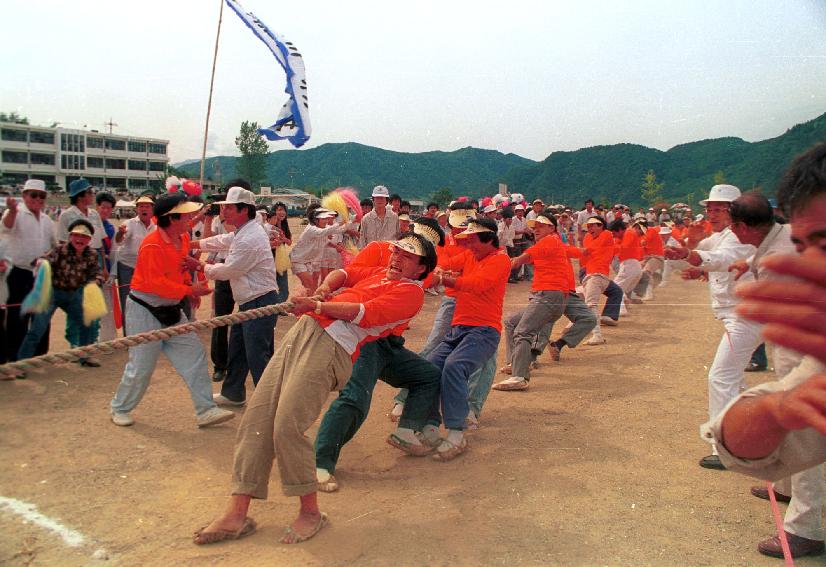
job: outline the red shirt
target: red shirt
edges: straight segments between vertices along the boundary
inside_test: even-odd
[[[315,318],[328,334],[350,354],[354,363],[358,357],[360,345],[390,335],[394,329],[405,325],[420,311],[424,300],[424,293],[420,282],[412,280],[387,280],[386,275],[386,267],[372,268],[350,266],[342,270],[347,273],[347,278],[339,292],[327,301],[333,303],[357,303],[361,305],[360,312],[352,322],[311,313],[305,315]]]
[[[661,236],[660,236],[658,227],[649,227],[646,232],[643,249],[645,254],[649,256],[664,256],[664,247]]]
[[[641,260],[643,256],[640,236],[636,229],[628,228],[625,232],[621,241],[618,252],[618,255],[620,262],[631,259]]]
[[[353,267],[387,267],[392,253],[392,245],[387,241],[372,241],[363,248],[355,257],[349,265]]]
[[[583,246],[588,253],[585,263],[586,273],[588,275],[598,273],[609,276],[610,263],[614,255],[614,243],[612,233],[607,230],[603,230],[595,240],[588,232],[583,241]]]
[[[451,325],[482,326],[489,326],[501,333],[502,325],[503,304],[507,283],[511,268],[509,259],[505,251],[500,249],[491,253],[478,262],[472,253],[457,256],[447,263],[445,269],[457,269],[460,261],[465,260],[462,270],[462,276],[456,279],[456,305]]]
[[[134,290],[155,295],[167,299],[180,300],[185,296],[190,294],[192,289],[190,275],[182,269],[182,261],[189,253],[189,234],[180,235],[180,248],[176,248],[173,244],[166,239],[166,234],[163,229],[159,228],[144,238],[139,248],[135,269],[130,287]]]
[[[535,269],[531,291],[566,291],[570,289],[568,279],[571,268],[568,260],[565,246],[558,236],[554,234],[543,238],[524,252],[532,259]]]

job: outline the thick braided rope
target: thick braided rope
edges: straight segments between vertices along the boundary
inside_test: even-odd
[[[206,329],[213,329],[275,314],[287,315],[294,305],[288,301],[283,303],[253,309],[221,316],[201,321],[189,322],[108,341],[71,349],[61,352],[52,353],[0,365],[0,377],[7,378],[17,376],[23,371],[69,362],[75,362],[81,359],[98,354],[110,354],[118,350],[123,350],[133,346],[164,340],[174,336]]]

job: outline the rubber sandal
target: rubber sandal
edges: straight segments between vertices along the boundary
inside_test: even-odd
[[[257,530],[257,524],[253,518],[247,517],[242,527],[236,531],[220,530],[212,532],[205,532],[206,526],[195,532],[193,542],[198,545],[204,545],[216,543],[229,540],[237,540],[252,534]]]

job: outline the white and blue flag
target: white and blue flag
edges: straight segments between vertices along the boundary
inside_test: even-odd
[[[290,96],[282,107],[275,123],[268,128],[262,128],[257,131],[269,140],[287,139],[294,147],[300,147],[310,138],[311,132],[308,109],[307,88],[303,58],[295,46],[280,35],[271,31],[268,27],[250,12],[245,12],[236,0],[225,0],[228,4],[253,32],[270,50],[286,73],[287,82],[285,92]]]

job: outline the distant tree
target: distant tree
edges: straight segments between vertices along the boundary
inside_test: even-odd
[[[445,208],[454,198],[452,193],[449,188],[442,188],[430,194],[429,201],[436,202],[440,209]]]
[[[648,170],[643,180],[641,196],[651,207],[663,198],[661,194],[664,187],[664,183],[658,183],[656,176],[653,170]]]
[[[236,167],[238,176],[247,180],[253,188],[259,187],[266,178],[266,160],[268,153],[268,147],[265,138],[257,132],[259,125],[255,122],[244,121],[241,125],[239,136],[235,137],[235,143],[241,154]]]
[[[714,183],[715,185],[722,184],[726,184],[726,178],[725,174],[721,169],[714,174]]]
[[[693,210],[695,206],[695,194],[694,192],[690,192],[686,194],[685,201],[692,209]]]
[[[18,113],[13,111],[9,113],[0,112],[0,122],[13,123],[27,125],[30,123],[27,117],[20,116]]]

